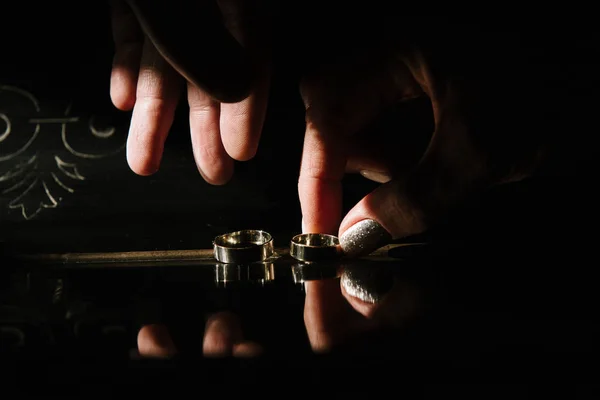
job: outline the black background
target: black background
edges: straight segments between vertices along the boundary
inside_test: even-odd
[[[282,353],[277,357],[252,363],[194,364],[193,372],[204,372],[207,380],[230,381],[221,371],[235,371],[239,383],[260,377],[261,373],[285,372],[286,381],[305,389],[315,382],[331,383],[336,390],[385,387],[410,373],[448,371],[457,368],[515,373],[529,382],[536,371],[547,374],[543,384],[551,387],[553,372],[563,377],[575,375],[586,384],[596,368],[599,334],[596,259],[598,217],[594,141],[590,137],[596,130],[597,94],[596,60],[588,50],[595,45],[592,26],[581,20],[576,27],[587,34],[565,38],[566,22],[553,34],[563,40],[537,60],[556,60],[555,64],[540,63],[539,74],[556,77],[559,70],[563,87],[544,86],[545,93],[557,92],[545,114],[538,103],[531,112],[546,117],[525,124],[561,132],[565,148],[570,148],[567,172],[500,188],[472,199],[427,235],[434,245],[429,258],[431,269],[422,272],[437,306],[428,320],[404,336],[400,352],[385,348],[391,341],[367,339],[357,348],[326,358],[304,360]],[[215,188],[203,182],[192,160],[184,103],[180,109],[177,123],[170,133],[161,169],[154,177],[136,177],[128,168],[123,153],[80,167],[89,178],[56,209],[43,210],[35,220],[25,221],[1,199],[0,233],[5,246],[13,251],[42,252],[209,248],[214,235],[239,228],[257,228],[271,231],[280,245],[301,229],[296,187],[304,120],[302,106],[297,90],[297,77],[293,69],[275,69],[275,82],[259,154],[253,161],[236,164],[236,176],[230,185]],[[80,2],[76,4],[22,4],[3,10],[2,41],[0,81],[32,91],[59,111],[71,99],[82,113],[100,112],[126,128],[128,117],[112,110],[108,88],[112,51],[107,4]],[[145,377],[155,372],[140,367],[120,376],[122,369],[103,370],[103,383],[116,381],[137,385],[136,372]],[[365,180],[349,176],[346,187],[346,209],[374,186]],[[166,378],[191,378],[163,363],[156,374]],[[362,381],[338,386],[340,369],[344,375],[360,373]],[[309,361],[314,374],[299,375],[293,366]],[[76,371],[93,383],[97,370],[76,367]],[[526,396],[521,390],[504,388],[512,397]],[[54,370],[56,376],[75,372],[72,368]],[[536,21],[519,20],[533,32]],[[557,49],[567,49],[580,57],[572,59]],[[366,353],[368,348],[374,351],[369,359],[353,355]]]

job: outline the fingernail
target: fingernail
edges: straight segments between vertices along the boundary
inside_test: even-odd
[[[341,277],[341,284],[346,292],[351,296],[355,297],[364,302],[374,304],[378,302],[392,289],[394,282],[393,276],[389,270],[384,268],[371,265],[360,265],[354,265],[346,266]]]
[[[380,247],[388,243],[392,238],[390,234],[377,222],[371,219],[366,219],[355,224],[343,233],[340,238],[340,244],[345,256],[350,257],[357,257],[368,254]]]
[[[388,182],[393,178],[387,174],[383,172],[378,171],[366,170],[361,170],[360,173],[362,176],[370,180],[380,183],[384,183]]]

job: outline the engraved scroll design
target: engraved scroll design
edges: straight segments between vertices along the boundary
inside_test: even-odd
[[[121,152],[125,146],[125,140],[116,140],[117,144],[110,149],[96,152],[82,150],[76,143],[81,143],[83,135],[89,135],[97,141],[103,141],[120,139],[114,135],[117,130],[114,126],[99,128],[94,115],[89,116],[73,115],[71,105],[67,106],[62,115],[49,115],[44,113],[39,101],[32,93],[16,87],[0,85],[0,198],[7,198],[9,210],[19,210],[24,220],[30,220],[38,215],[42,210],[57,208],[65,195],[74,193],[78,182],[85,181],[86,177],[79,171],[78,164],[83,161],[100,159]]]

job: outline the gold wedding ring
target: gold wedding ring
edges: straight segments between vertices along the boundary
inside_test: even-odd
[[[223,263],[244,264],[265,261],[274,255],[273,237],[268,233],[261,230],[242,230],[221,235],[216,237],[213,242],[214,256],[216,260]]]
[[[294,258],[300,261],[310,262],[334,260],[340,257],[341,253],[341,248],[339,243],[339,239],[335,236],[326,234],[308,233],[304,234],[300,234],[293,237],[290,244],[290,255]]]

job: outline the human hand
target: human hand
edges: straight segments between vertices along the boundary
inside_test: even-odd
[[[317,353],[327,352],[337,347],[348,344],[366,334],[378,332],[384,330],[405,328],[422,310],[422,288],[411,279],[393,273],[389,266],[380,266],[367,262],[356,261],[345,265],[340,277],[311,277],[309,272],[296,282],[302,282],[305,289],[304,321],[308,339],[312,350]],[[247,338],[240,319],[236,314],[227,311],[210,314],[206,320],[202,342],[202,353],[204,357],[255,357],[264,354],[264,346]],[[172,358],[182,351],[174,340],[167,325],[159,324],[146,324],[138,331],[137,348],[140,356],[148,358]]]
[[[423,288],[411,279],[392,272],[397,269],[397,265],[387,266],[358,260],[343,266],[340,277],[310,279],[304,280],[305,296],[304,320],[308,338],[313,351],[317,353],[327,352],[373,334],[384,332],[403,332],[423,312]]]
[[[263,350],[261,346],[254,342],[244,339],[239,317],[231,312],[220,312],[210,315],[206,322],[202,348],[203,357],[254,357],[260,355]],[[138,351],[140,356],[148,358],[170,358],[176,356],[179,351],[167,327],[159,324],[143,325],[138,334]]]
[[[303,232],[331,233],[339,235],[342,248],[348,256],[362,256],[393,240],[424,232],[448,212],[471,194],[497,184],[518,180],[530,176],[542,162],[544,154],[543,133],[531,118],[521,120],[542,96],[537,89],[542,85],[535,81],[518,48],[507,35],[441,25],[430,35],[410,25],[398,32],[384,21],[378,21],[382,27],[378,30],[369,25],[349,39],[347,46],[329,44],[330,57],[308,72],[300,87],[306,110],[306,129],[300,176],[298,186],[303,218]],[[415,108],[425,98],[434,131],[387,125],[377,131],[372,129],[374,123],[389,109],[424,112]],[[342,180],[346,172],[359,172],[383,185],[367,195],[342,218]],[[490,49],[477,48],[480,42],[486,42]]]
[[[220,0],[213,2],[152,2],[112,0],[112,21],[115,53],[111,79],[111,98],[117,108],[133,112],[127,144],[127,160],[132,170],[139,175],[150,175],[158,171],[166,138],[173,122],[175,110],[183,87],[187,87],[191,139],[194,157],[200,173],[208,183],[219,185],[226,183],[233,174],[234,160],[243,161],[251,159],[256,153],[265,115],[269,87],[268,30],[269,22],[265,7],[260,1]]]

